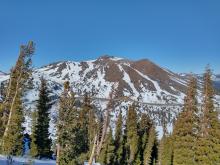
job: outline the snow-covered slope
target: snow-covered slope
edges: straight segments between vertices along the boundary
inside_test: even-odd
[[[178,75],[174,73],[161,68],[148,60],[133,61],[117,58],[107,56],[103,56],[96,60],[81,62],[73,62],[71,61],[54,63],[44,67],[35,70],[34,75],[36,81],[41,75],[58,86],[62,85],[64,81],[69,80],[74,90],[77,94],[82,95],[86,91],[92,92],[94,96],[98,97],[109,98],[110,91],[111,92],[113,88],[117,97],[127,96],[133,99],[137,100],[137,98],[145,102],[160,103],[166,103],[170,102],[181,103],[183,98],[186,87],[187,82]]]
[[[186,89],[186,86],[188,78],[170,71],[159,66],[146,59],[137,61],[132,61],[115,57],[107,56],[103,56],[95,60],[79,62],[67,61],[54,63],[34,70],[33,74],[34,82],[34,88],[26,93],[25,99],[26,109],[26,121],[25,125],[29,133],[30,130],[31,122],[29,113],[35,109],[35,103],[38,97],[38,91],[40,84],[40,77],[43,77],[48,80],[48,84],[51,91],[51,98],[53,99],[54,103],[51,110],[51,118],[56,118],[57,109],[58,107],[57,101],[62,91],[64,81],[69,81],[74,91],[78,96],[82,96],[86,92],[90,92],[94,98],[106,98],[97,100],[92,101],[98,112],[105,110],[107,103],[105,99],[109,98],[110,93],[114,90],[114,97],[117,98],[124,99],[121,101],[115,101],[114,109],[112,113],[112,127],[114,127],[113,121],[115,120],[120,108],[125,116],[127,109],[127,105],[133,103],[129,100],[125,100],[128,98],[141,102],[165,104],[182,104]],[[180,111],[181,107],[175,106],[172,107],[147,105],[140,105],[141,112],[147,112],[159,125],[163,117],[171,124],[176,115]],[[55,136],[55,129],[53,120],[51,120],[51,130],[52,136]],[[8,75],[2,74],[4,75],[0,75],[0,82],[9,79]],[[158,130],[160,130],[161,126],[158,126]]]
[[[22,157],[13,157],[12,161],[12,165],[22,165],[26,164],[41,165],[54,165],[56,164],[55,160],[41,160],[31,159],[27,157],[28,158]],[[9,163],[9,161],[8,161],[6,156],[4,156],[0,155],[0,165],[8,165]]]

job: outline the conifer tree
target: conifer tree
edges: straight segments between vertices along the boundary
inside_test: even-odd
[[[23,132],[24,128],[22,126],[23,120],[24,122],[23,111],[23,102],[22,98],[27,87],[27,83],[31,77],[32,71],[32,61],[31,59],[35,49],[34,46],[33,42],[30,42],[26,45],[22,45],[20,48],[20,53],[17,61],[15,66],[11,69],[10,77],[6,92],[6,97],[4,101],[2,106],[2,110],[0,114],[1,115],[0,119],[2,120],[1,130],[4,130],[3,133],[0,134],[2,150],[4,154],[19,155],[21,155],[23,150],[23,146],[22,142],[23,138]]]
[[[79,128],[77,133],[76,134],[77,138],[75,139],[79,139],[78,143],[79,152],[78,150],[79,155],[77,159],[77,161],[79,164],[83,164],[84,161],[89,159],[89,149],[90,145],[89,140],[89,117],[90,111],[93,111],[90,99],[88,93],[85,93],[83,102],[82,106],[79,111],[79,117],[78,122]],[[94,127],[93,129],[95,129]]]
[[[35,112],[32,112],[32,125],[31,140],[30,153],[32,157],[37,157],[39,155],[37,146],[36,141],[36,135],[37,137],[36,133],[36,129],[37,117],[38,119],[37,115],[38,115],[37,111],[33,111]]]
[[[114,142],[112,134],[112,131],[110,127],[108,134],[107,132],[107,135],[101,151],[99,158],[99,162],[104,165],[112,165],[114,161]]]
[[[94,145],[95,137],[99,135],[98,134],[97,132],[99,132],[97,120],[96,115],[93,109],[90,109],[89,111],[89,115],[88,130],[88,136],[89,148],[88,157],[90,157],[92,152],[93,147]]]
[[[158,165],[173,165],[173,146],[172,142],[173,144],[172,136],[170,135],[164,134],[161,140],[160,141],[158,152]]]
[[[214,96],[214,91],[211,78],[212,74],[211,70],[207,67],[206,71],[204,75],[204,81],[203,94],[204,96],[201,115],[200,130],[199,138],[197,142],[197,146],[196,159],[197,164],[206,165],[220,164],[220,123],[218,117],[218,112],[215,110],[214,105],[214,100],[213,102]]]
[[[75,106],[75,96],[73,92],[70,87],[69,82],[65,82],[64,87],[64,91],[61,96],[60,100],[59,111],[57,129],[58,142],[57,155],[57,164],[70,165],[71,163],[71,165],[75,163],[76,159],[79,155],[77,148],[76,137],[76,133],[78,130],[78,118],[79,114]]]
[[[141,116],[141,119],[139,123],[138,130],[139,141],[138,146],[138,158],[137,158],[141,165],[142,164],[144,163],[144,151],[147,146],[149,135],[150,129],[152,126],[152,122],[147,114],[143,113]]]
[[[137,126],[137,115],[134,104],[133,105],[129,107],[127,114],[127,119],[126,123],[127,127],[127,143],[129,155],[129,161],[128,159],[129,164],[134,164],[135,159],[138,151],[138,143]]]
[[[116,124],[115,137],[115,141],[114,143],[115,147],[114,151],[115,157],[114,164],[116,165],[120,165],[121,159],[124,159],[122,158],[123,154],[123,135],[122,128],[123,124],[122,117],[122,112],[120,111]]]
[[[157,159],[157,145],[158,147],[157,140],[157,135],[155,129],[155,128],[153,125],[150,129],[149,134],[148,141],[145,149],[143,155],[144,153],[144,165],[154,165],[156,163]]]
[[[50,157],[51,155],[51,145],[52,143],[50,138],[49,127],[50,118],[49,117],[49,111],[51,107],[51,102],[49,96],[49,91],[47,85],[47,81],[43,78],[41,78],[41,85],[39,93],[39,98],[37,101],[37,120],[36,125],[34,129],[35,139],[35,141],[37,148],[37,152],[39,157]]]
[[[197,83],[196,79],[192,77],[189,82],[187,92],[187,94],[184,101],[184,106],[183,110],[179,115],[175,124],[174,129],[174,160],[174,164],[179,165],[185,165],[192,164],[190,165],[196,164],[195,159],[195,150],[196,152],[195,142],[197,141],[198,127],[198,120],[199,122],[198,116],[197,101],[196,97],[197,91]]]

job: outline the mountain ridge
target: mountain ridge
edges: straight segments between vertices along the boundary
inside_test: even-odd
[[[111,122],[114,123],[120,110],[122,110],[124,117],[126,113],[128,105],[132,104],[132,100],[151,104],[151,105],[141,105],[138,110],[149,114],[159,126],[157,130],[161,131],[161,118],[166,118],[170,124],[169,130],[171,130],[172,123],[181,109],[179,106],[171,107],[166,107],[165,105],[182,104],[184,99],[188,80],[187,76],[180,75],[169,70],[163,68],[147,59],[134,61],[116,57],[108,56],[102,56],[98,58],[99,59],[78,62],[70,61],[65,61],[57,62],[34,69],[33,74],[33,88],[26,91],[24,98],[25,108],[25,127],[27,132],[31,132],[31,120],[30,111],[34,111],[36,108],[36,99],[37,101],[40,85],[40,78],[43,77],[47,80],[49,88],[51,92],[50,96],[53,102],[50,115],[52,119],[57,117],[57,113],[59,96],[60,96],[63,90],[63,84],[65,81],[69,81],[71,86],[77,97],[82,96],[88,91],[93,98],[103,98],[103,100],[93,100],[92,102],[97,112],[103,112],[106,108],[107,103],[105,99],[111,98],[109,97],[113,90],[113,98],[130,98],[130,100],[115,101],[114,110],[111,115],[112,117]],[[50,126],[50,131],[53,137],[55,137],[56,133],[55,123],[51,119]],[[0,83],[9,79],[9,75],[0,76]],[[200,97],[202,95],[201,87],[202,83],[199,83],[199,88],[198,93]],[[165,104],[164,107],[151,106],[154,104]],[[217,101],[220,103],[220,97],[216,96]],[[201,98],[198,96],[199,102],[202,102]]]

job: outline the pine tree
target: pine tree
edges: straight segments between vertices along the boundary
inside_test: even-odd
[[[17,155],[21,155],[23,150],[23,146],[22,142],[23,138],[23,132],[24,128],[22,126],[23,120],[24,122],[23,111],[23,101],[22,99],[25,91],[28,85],[27,85],[32,73],[32,61],[31,59],[34,52],[34,46],[33,42],[29,42],[28,45],[22,45],[20,48],[20,53],[18,59],[14,68],[12,68],[9,81],[6,92],[6,97],[4,102],[3,103],[1,113],[0,112],[1,117],[0,117],[2,125],[0,126],[3,133],[0,134],[2,140],[1,142],[2,152],[5,154]]]
[[[170,135],[164,134],[161,140],[160,141],[159,148],[158,153],[159,151],[158,165],[173,165],[173,146],[172,142],[173,144],[172,136]]]
[[[37,111],[33,111],[35,112],[32,112],[32,127],[31,140],[30,153],[32,157],[37,157],[39,155],[38,150],[36,143],[36,135],[37,137],[36,132],[36,125],[38,116]]]
[[[145,149],[143,155],[144,153],[144,165],[154,165],[156,163],[157,159],[157,148],[158,144],[157,139],[157,135],[155,129],[155,128],[153,125],[150,129],[149,134],[148,141]]]
[[[127,143],[129,155],[129,161],[128,159],[129,164],[133,164],[135,160],[138,150],[138,143],[137,126],[137,114],[135,108],[135,106],[133,105],[129,107],[127,115],[127,119],[126,123],[127,127]]]
[[[49,129],[49,124],[50,120],[49,115],[49,111],[51,107],[51,102],[49,96],[49,91],[47,85],[47,81],[43,78],[41,78],[41,85],[39,93],[39,99],[37,102],[37,120],[35,128],[33,133],[35,134],[35,141],[37,148],[37,152],[39,157],[50,157],[51,155],[51,145],[52,143],[50,138],[48,137],[50,136]]]
[[[121,159],[124,159],[122,158],[123,154],[123,135],[122,128],[123,124],[122,117],[122,112],[120,111],[116,124],[115,137],[115,141],[114,143],[115,147],[114,151],[115,157],[114,164],[119,165],[120,165]]]
[[[114,160],[114,142],[112,134],[112,131],[110,127],[108,134],[107,132],[107,135],[101,151],[99,158],[99,162],[104,165],[112,165]]]
[[[60,164],[67,165],[71,165],[76,163],[76,158],[79,156],[78,149],[76,141],[76,134],[79,130],[78,125],[78,119],[79,113],[75,106],[75,96],[73,92],[70,87],[69,82],[65,82],[64,87],[64,91],[61,96],[60,100],[59,111],[57,129],[58,142],[57,155],[57,163]]]
[[[138,151],[139,149],[138,155],[138,159],[137,157],[138,163],[139,161],[141,165],[142,164],[144,163],[144,151],[147,146],[149,135],[150,129],[152,126],[152,122],[147,114],[143,113],[141,116],[141,119],[139,123],[138,130],[139,141],[138,146]]]
[[[88,97],[88,93],[85,93],[83,102],[82,106],[79,111],[79,117],[78,121],[79,129],[77,133],[76,134],[77,138],[75,139],[79,139],[78,144],[79,155],[77,159],[78,164],[83,164],[84,161],[89,159],[89,146],[90,148],[89,139],[89,116],[90,111],[93,111],[89,96]]]
[[[185,97],[183,110],[179,115],[175,124],[174,129],[174,164],[177,165],[185,165],[192,164],[190,165],[196,164],[195,161],[195,150],[196,152],[195,142],[197,141],[198,127],[198,116],[197,101],[196,97],[197,91],[197,83],[196,79],[192,77],[189,82],[188,88],[187,91],[187,96]]]
[[[199,138],[197,142],[197,146],[196,159],[197,164],[206,165],[220,164],[220,123],[218,117],[218,112],[215,110],[214,105],[214,100],[213,102],[214,96],[214,91],[211,78],[212,74],[211,70],[208,67],[204,75],[204,82],[203,93],[204,97],[203,102],[201,115],[200,130]]]
[[[93,147],[95,138],[98,134],[96,133],[99,131],[98,128],[98,124],[96,119],[97,119],[96,115],[93,109],[90,109],[89,112],[89,116],[88,131],[88,136],[89,148],[88,157],[90,157],[92,152]]]

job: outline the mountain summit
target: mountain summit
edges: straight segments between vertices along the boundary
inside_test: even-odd
[[[71,84],[74,90],[77,94],[82,95],[85,91],[90,92],[94,95],[98,97],[109,98],[110,92],[114,89],[115,93],[115,97],[123,97],[125,96],[137,100],[137,98],[145,102],[161,102],[165,103],[170,102],[182,102],[186,88],[187,80],[176,74],[155,64],[147,59],[135,61],[105,55],[95,60],[79,62],[67,61],[54,63],[35,70],[34,73],[34,77],[39,77],[43,75],[48,80],[57,84],[62,85],[63,82],[68,80]]]

